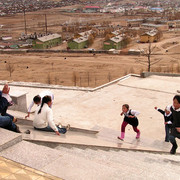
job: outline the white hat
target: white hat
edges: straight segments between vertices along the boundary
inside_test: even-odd
[[[170,110],[171,106],[169,104],[168,107],[167,105],[165,109],[168,111],[172,111]]]

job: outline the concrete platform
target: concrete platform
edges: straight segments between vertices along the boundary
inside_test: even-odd
[[[167,77],[151,76],[147,78],[130,77],[111,85],[93,92],[83,91],[78,91],[58,89],[47,89],[52,91],[55,96],[55,100],[52,108],[55,122],[65,124],[71,124],[72,127],[77,127],[79,131],[70,131],[65,135],[58,136],[53,133],[35,131],[32,126],[33,113],[26,123],[18,121],[22,132],[30,128],[31,134],[22,134],[23,141],[16,144],[1,151],[0,155],[31,167],[39,169],[64,179],[82,179],[91,180],[102,179],[104,180],[109,179],[131,179],[135,180],[142,179],[153,179],[158,180],[163,179],[167,180],[171,179],[175,180],[179,180],[180,148],[178,148],[176,156],[168,155],[172,144],[164,142],[165,134],[163,116],[153,108],[156,106],[163,109],[168,105],[172,103],[172,98],[177,92],[180,81],[180,77]],[[126,133],[124,141],[117,140],[117,137],[120,133],[120,129],[123,118],[120,116],[122,104],[128,103],[131,109],[135,109],[141,113],[138,117],[139,121],[139,128],[141,132],[141,137],[139,141],[135,139],[136,134],[133,131],[131,126],[126,126]],[[20,90],[28,92],[27,97],[27,104],[30,104],[34,95],[46,89],[40,88],[22,87],[12,86],[11,91],[16,90]],[[25,113],[14,111],[7,111],[16,116],[25,117]],[[78,132],[83,129],[98,131],[98,133],[91,134],[85,131]],[[180,146],[180,140],[176,141]],[[30,141],[36,143],[35,144],[25,141]]]
[[[19,142],[22,141],[22,134],[19,133],[15,133],[2,128],[0,128],[0,152],[9,147],[10,147]]]

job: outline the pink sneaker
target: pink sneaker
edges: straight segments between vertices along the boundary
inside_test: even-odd
[[[117,138],[123,141],[123,140],[125,136],[125,132],[121,132],[121,138],[119,135]]]
[[[122,137],[118,136],[117,138],[123,141],[124,141]]]
[[[140,137],[140,131],[139,131],[136,136],[136,139],[139,139]]]

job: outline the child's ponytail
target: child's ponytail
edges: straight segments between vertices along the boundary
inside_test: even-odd
[[[44,104],[45,103],[49,103],[47,102],[51,101],[51,97],[49,96],[44,96],[42,100],[41,106],[38,112],[38,114],[41,113],[42,108]]]

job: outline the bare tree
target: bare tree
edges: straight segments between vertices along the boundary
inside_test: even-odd
[[[154,51],[156,47],[157,46],[153,46],[152,48],[151,43],[149,43],[148,48],[144,50],[144,51],[143,55],[148,58],[145,60],[138,60],[139,63],[145,65],[147,65],[148,72],[152,71],[151,70],[152,65],[153,65],[159,62],[161,59],[153,59],[152,61],[152,56]]]
[[[74,84],[74,86],[76,86],[77,76],[75,72],[73,72],[72,80]]]
[[[51,77],[50,73],[48,73],[47,78],[47,83],[50,84],[51,84]]]
[[[6,70],[9,72],[10,76],[10,78],[15,69],[14,64],[12,64],[8,62],[6,65]]]
[[[111,73],[109,71],[107,78],[108,76],[108,80],[110,83],[111,79]]]
[[[95,86],[96,88],[97,80],[96,75],[95,77]]]
[[[106,34],[105,39],[105,41],[109,40],[111,37],[111,35],[110,34]]]
[[[92,45],[94,41],[94,36],[93,35],[89,35],[88,40],[88,45]]]
[[[90,80],[90,76],[88,71],[87,74],[88,86],[89,87]]]

